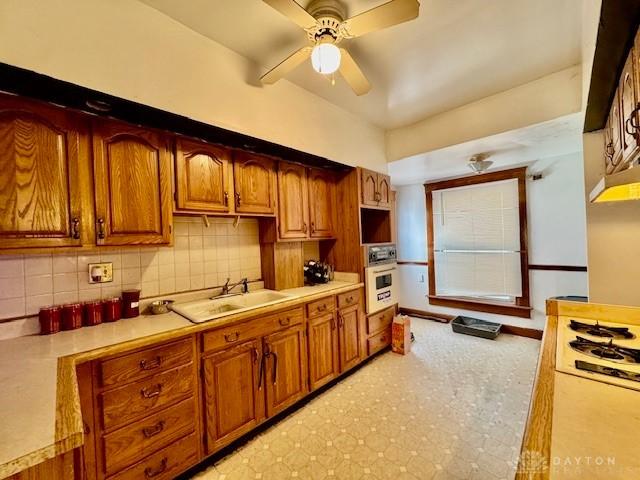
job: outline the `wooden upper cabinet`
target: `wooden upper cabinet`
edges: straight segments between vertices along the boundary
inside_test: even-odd
[[[619,93],[621,125],[622,163],[622,168],[635,159],[639,152],[640,148],[638,142],[638,137],[639,131],[636,127],[638,126],[638,101],[636,89],[637,87],[635,70],[634,65],[635,53],[633,47],[625,64],[621,75],[618,89]]]
[[[377,206],[377,176],[377,172],[376,172],[362,168],[360,176],[361,186],[361,195],[362,193],[361,203],[364,205],[368,205]]]
[[[309,200],[306,171],[305,167],[297,164],[284,162],[280,162],[278,168],[278,219],[279,237],[282,239],[303,239],[308,237],[309,227],[309,216],[308,212],[309,204]],[[316,200],[312,199],[312,204]]]
[[[377,205],[381,207],[390,207],[392,202],[392,196],[390,176],[379,173],[377,177],[377,183],[378,201]]]
[[[87,135],[75,117],[61,109],[22,99],[1,95],[0,100],[0,248],[37,248],[78,246],[89,241],[92,221],[90,206],[84,202],[81,187],[89,182],[89,144]]]
[[[265,400],[264,389],[264,379],[259,377],[265,374],[260,367],[262,355],[262,346],[260,340],[253,340],[204,358],[204,401],[206,425],[207,453],[212,453],[257,426],[264,417]]]
[[[622,138],[619,94],[616,90],[608,119],[608,124],[610,131],[610,144],[605,145],[606,148],[605,153],[607,161],[607,173],[612,173],[617,170],[621,164],[622,154]]]
[[[198,211],[216,213],[229,213],[230,183],[230,151],[226,148],[214,146],[201,142],[179,138],[176,142],[176,204],[177,210]]]
[[[362,168],[360,169],[361,205],[389,208],[391,205],[391,192],[390,177],[386,175]]]
[[[263,379],[266,389],[266,414],[270,417],[290,406],[303,397],[308,391],[308,379],[306,345],[303,325],[296,327],[292,327],[280,332],[269,335],[263,339],[263,347],[265,366]]]
[[[172,203],[171,194],[171,164],[172,158],[166,137],[158,133],[117,122],[103,121],[96,121],[93,131],[95,200],[96,206],[96,243],[102,245],[168,244],[171,238]]]
[[[275,162],[268,158],[244,152],[237,152],[234,156],[234,169],[235,211],[239,213],[273,215],[276,211],[276,177]]]
[[[334,237],[334,225],[336,201],[335,183],[335,179],[332,173],[326,170],[314,169],[308,169],[308,185],[310,202],[309,207],[309,236],[312,238],[330,238]]]

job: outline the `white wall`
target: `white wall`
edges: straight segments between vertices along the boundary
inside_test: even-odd
[[[543,171],[543,180],[527,181],[529,246],[529,264],[586,266],[586,257],[584,191],[582,181],[582,153],[537,160],[530,169],[537,172]],[[567,272],[530,270],[530,290],[533,309],[532,319],[526,319],[467,311],[430,305],[427,298],[428,288],[428,267],[416,265],[400,265],[400,306],[438,313],[463,314],[512,325],[542,329],[545,321],[545,300],[551,296],[566,295],[587,295],[587,274],[583,272]],[[401,261],[423,262],[427,260],[426,239],[426,216],[425,195],[423,185],[397,187],[398,235],[398,254]]]
[[[0,61],[205,122],[352,165],[361,165],[386,173],[384,134],[381,129],[285,80],[264,88],[258,83],[259,69],[245,58],[175,21],[154,9],[135,0],[3,0],[0,4]]]

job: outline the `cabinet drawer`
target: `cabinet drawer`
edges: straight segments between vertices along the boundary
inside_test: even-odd
[[[307,317],[309,318],[325,314],[328,312],[334,311],[335,307],[335,297],[331,296],[312,302],[311,302],[306,305],[307,313]]]
[[[374,314],[367,317],[367,333],[370,335],[379,331],[390,325],[392,323],[395,312],[395,307],[390,307],[382,311]]]
[[[176,405],[149,416],[139,421],[104,436],[104,453],[106,474],[110,475],[132,464],[174,441],[194,431],[195,427],[195,403],[192,397]]]
[[[184,397],[193,395],[195,389],[193,364],[189,364],[122,387],[102,393],[102,404],[103,426],[107,430],[134,420],[143,415],[169,405]]]
[[[359,304],[361,296],[360,288],[352,291],[341,294],[340,293],[337,297],[338,308],[340,309],[348,307],[354,305]]]
[[[248,340],[274,332],[280,329],[301,324],[303,320],[302,307],[293,309],[267,316],[255,318],[249,321],[226,327],[209,332],[203,333],[203,345],[204,351],[210,351],[220,349],[229,346],[236,345]]]
[[[195,433],[193,433],[150,456],[128,469],[123,471],[116,475],[108,477],[108,480],[133,480],[146,479],[163,480],[172,479],[197,462],[197,441]]]
[[[191,338],[187,338],[180,341],[151,348],[110,359],[100,362],[100,376],[102,386],[110,386],[122,384],[141,379],[155,373],[192,362],[193,351]]]
[[[377,352],[391,344],[391,329],[392,328],[388,327],[367,339],[367,347],[368,355],[371,355]]]

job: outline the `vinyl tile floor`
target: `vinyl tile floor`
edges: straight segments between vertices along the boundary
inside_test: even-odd
[[[450,325],[412,318],[412,327],[416,340],[410,355],[402,356],[390,352],[383,354],[217,463],[194,477],[199,480],[274,479],[400,479],[492,480],[513,478],[525,423],[540,343],[536,340],[504,334],[494,341],[453,333]]]

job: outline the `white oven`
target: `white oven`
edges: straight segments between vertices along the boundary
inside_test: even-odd
[[[377,312],[397,303],[397,270],[395,245],[382,245],[380,246],[369,246],[367,250],[367,266],[365,270],[366,308],[368,314]]]

